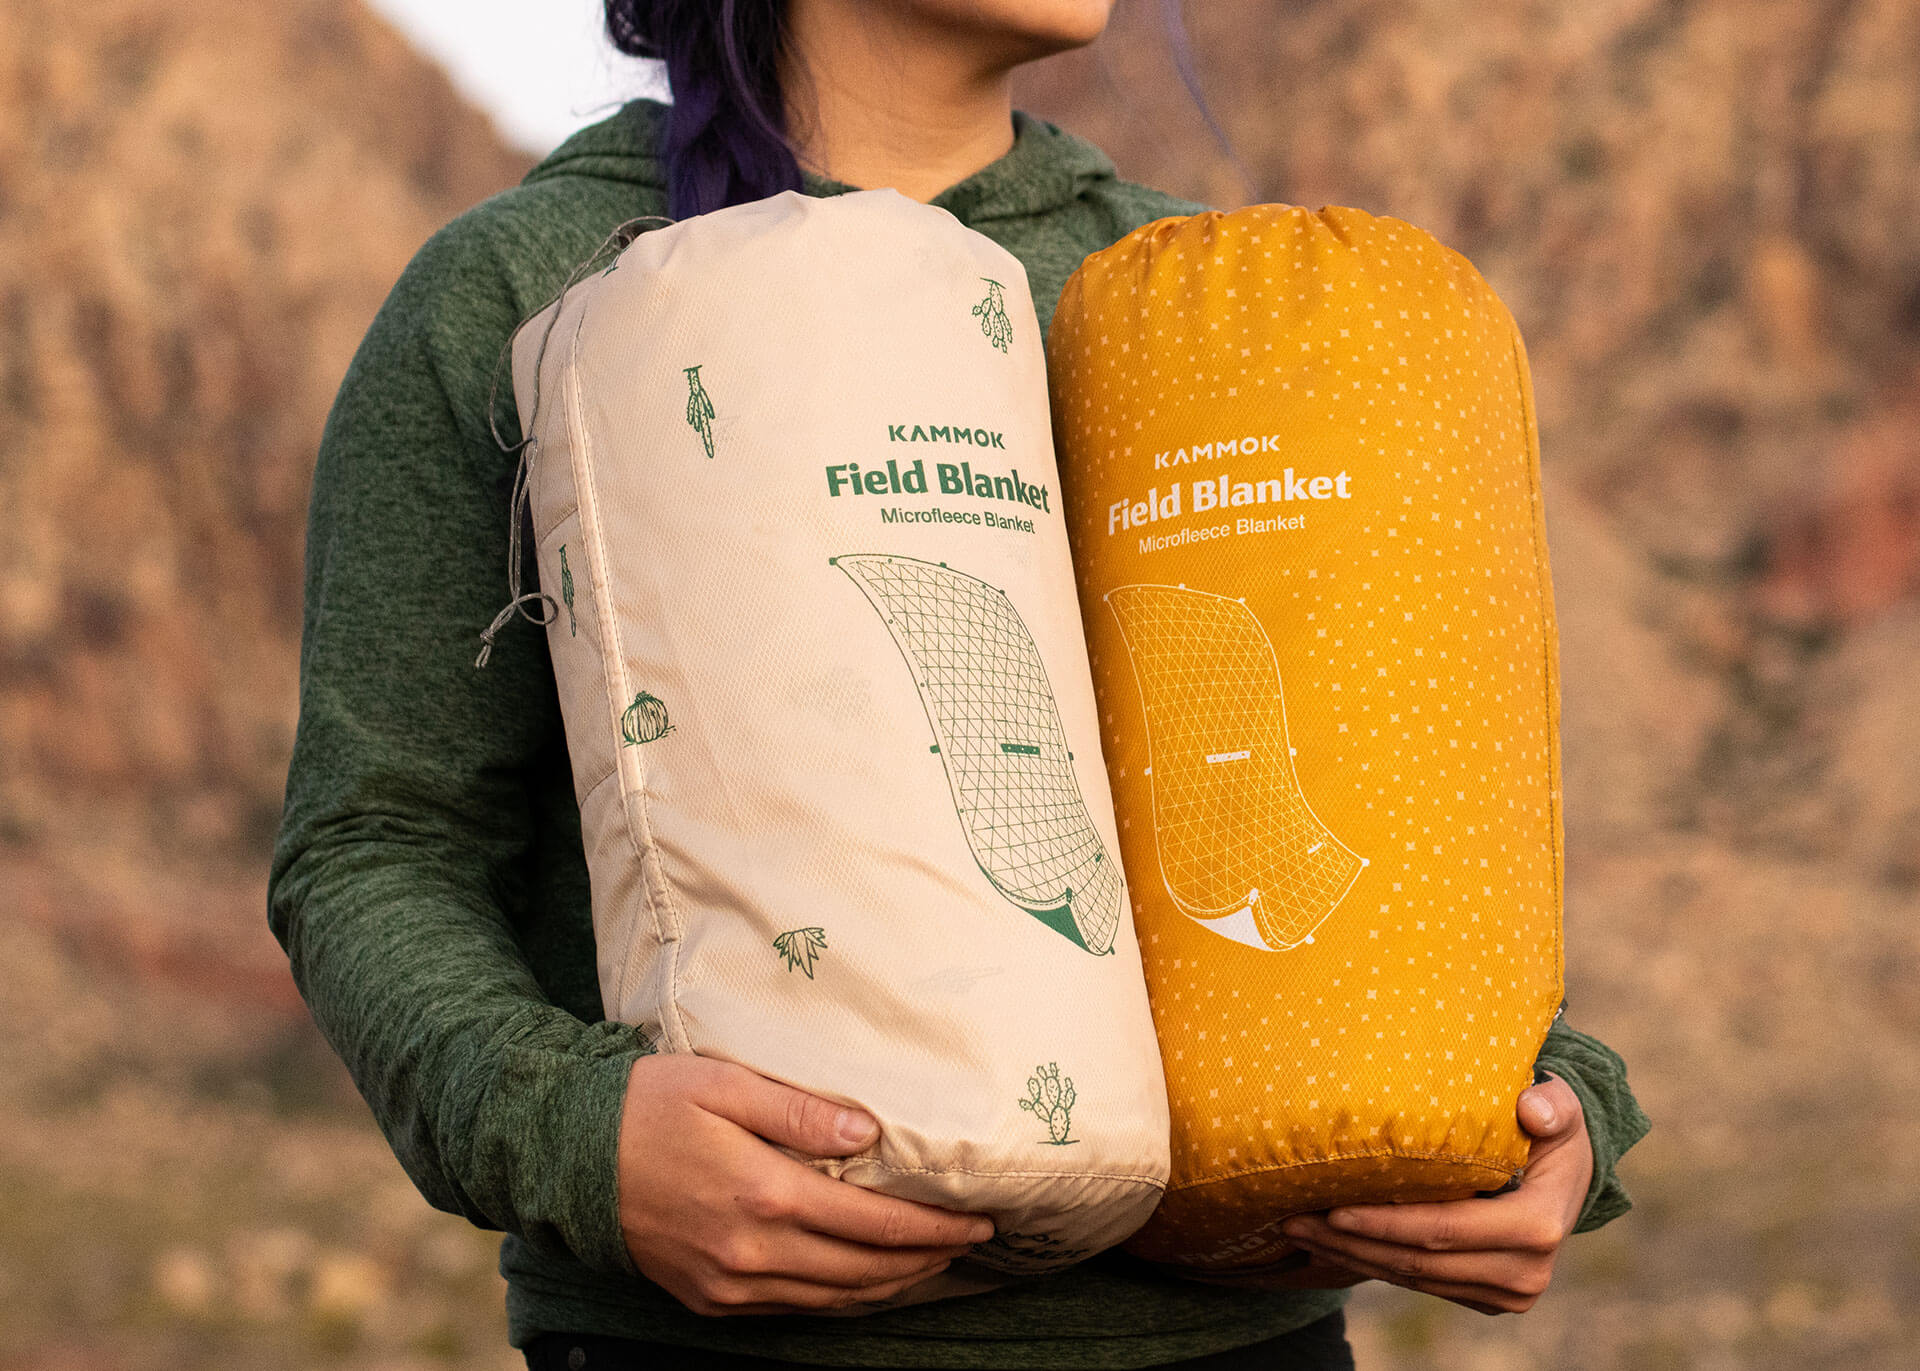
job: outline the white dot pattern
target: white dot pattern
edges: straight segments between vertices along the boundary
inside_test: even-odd
[[[1126,868],[1173,1105],[1173,1180],[1165,1203],[1131,1247],[1154,1260],[1223,1268],[1258,1264],[1282,1250],[1278,1219],[1338,1202],[1445,1197],[1500,1186],[1527,1156],[1513,1109],[1560,996],[1560,835],[1555,641],[1538,486],[1538,457],[1524,353],[1507,311],[1468,263],[1409,225],[1351,210],[1265,206],[1153,223],[1088,261],[1064,290],[1048,344],[1055,430]],[[1219,758],[1217,817],[1235,847],[1253,821],[1225,770],[1281,745],[1319,828],[1367,864],[1306,940],[1235,939],[1182,905],[1156,839],[1154,755],[1138,668],[1107,595],[1136,584],[1229,598],[1266,633],[1285,703],[1285,730],[1196,739],[1197,756]],[[1195,718],[1228,717],[1213,696],[1252,689],[1203,654],[1187,669]],[[1245,851],[1224,859],[1223,885],[1251,884]],[[1182,511],[1116,529],[1121,506],[1130,512]],[[1179,839],[1191,851],[1202,815],[1184,811]]]

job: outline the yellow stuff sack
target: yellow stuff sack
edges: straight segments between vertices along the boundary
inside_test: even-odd
[[[1561,995],[1557,665],[1530,385],[1522,344],[1507,310],[1467,261],[1408,224],[1349,210],[1265,206],[1154,222],[1088,259],[1064,289],[1048,342],[1055,433],[1125,866],[1172,1106],[1172,1182],[1153,1219],[1127,1246],[1140,1257],[1199,1271],[1253,1273],[1284,1256],[1283,1218],[1339,1204],[1453,1198],[1503,1186],[1529,1154],[1514,1111]]]

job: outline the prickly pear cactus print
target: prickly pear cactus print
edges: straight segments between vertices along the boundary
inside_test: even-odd
[[[575,616],[575,591],[573,579],[568,562],[566,545],[562,544],[559,549],[562,598],[569,615],[570,636],[577,636],[577,620]]]
[[[1036,1068],[1036,1073],[1027,1080],[1028,1098],[1017,1101],[1020,1108],[1031,1112],[1047,1126],[1049,1136],[1047,1142],[1051,1145],[1069,1145],[1078,1141],[1069,1137],[1070,1113],[1077,1097],[1072,1080],[1061,1076],[1056,1062]]]
[[[819,953],[828,947],[824,928],[815,926],[788,931],[773,938],[772,946],[785,960],[788,971],[801,969],[809,980],[813,979],[815,961]]]
[[[715,443],[713,433],[713,422],[716,416],[716,410],[700,379],[700,365],[684,368],[688,382],[687,423],[701,435],[706,455],[711,460],[715,454]]]
[[[653,742],[673,731],[666,707],[661,700],[642,690],[622,714],[620,728],[625,745],[632,746]]]
[[[1008,352],[1013,333],[1011,321],[1006,309],[1002,284],[990,278],[982,278],[990,288],[987,296],[971,310],[972,315],[981,319],[981,331],[999,351]]]

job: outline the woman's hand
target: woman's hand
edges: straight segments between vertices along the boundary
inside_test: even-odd
[[[640,1057],[630,1071],[618,1145],[619,1209],[627,1247],[641,1271],[698,1314],[709,1315],[777,1313],[838,1308],[888,1298],[945,1268],[951,1259],[994,1234],[990,1220],[875,1193],[824,1175],[778,1151],[775,1142],[814,1156],[848,1156],[870,1145],[879,1130],[871,1116],[776,1082],[732,1063],[680,1053]]]
[[[1282,1230],[1313,1259],[1290,1283],[1305,1286],[1349,1285],[1370,1277],[1438,1296],[1487,1314],[1526,1311],[1547,1289],[1559,1247],[1575,1225],[1591,1180],[1593,1158],[1579,1099],[1563,1080],[1553,1075],[1522,1093],[1517,1106],[1519,1122],[1535,1141],[1519,1188],[1493,1197],[1424,1204],[1350,1206],[1287,1220]]]

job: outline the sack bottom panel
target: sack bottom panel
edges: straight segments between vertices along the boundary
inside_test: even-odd
[[[1287,1163],[1206,1183],[1171,1189],[1149,1223],[1124,1248],[1145,1261],[1235,1275],[1270,1266],[1293,1250],[1279,1225],[1292,1216],[1344,1205],[1449,1201],[1501,1188],[1519,1174],[1519,1167],[1501,1160],[1465,1156],[1413,1157],[1391,1152]]]

